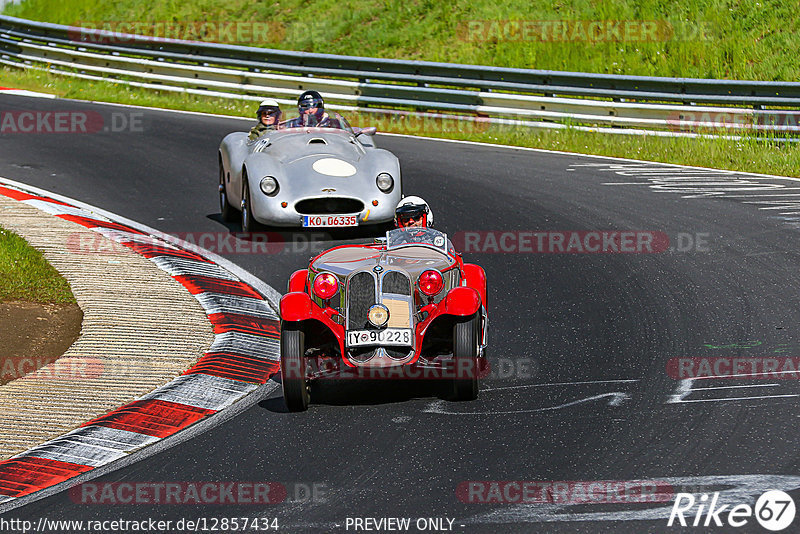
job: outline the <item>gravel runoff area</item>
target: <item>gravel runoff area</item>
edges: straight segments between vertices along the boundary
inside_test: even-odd
[[[21,202],[0,196],[0,226],[17,233],[42,252],[47,260],[67,279],[84,315],[80,336],[61,358],[36,372],[0,387],[0,461],[79,427],[83,423],[136,399],[173,379],[196,362],[213,342],[213,330],[204,310],[186,289],[146,258],[82,226],[51,215]]]

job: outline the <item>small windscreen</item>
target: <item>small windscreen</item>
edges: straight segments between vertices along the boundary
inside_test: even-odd
[[[448,240],[446,234],[434,229],[421,227],[407,227],[390,230],[387,234],[387,250],[391,250],[410,245],[421,245],[436,249],[444,254],[448,254]]]

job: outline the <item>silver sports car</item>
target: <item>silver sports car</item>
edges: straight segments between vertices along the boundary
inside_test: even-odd
[[[343,117],[337,116],[339,128],[320,128],[316,127],[282,128],[267,132],[256,140],[249,140],[246,132],[231,133],[224,138],[219,148],[219,198],[222,217],[229,222],[235,220],[240,213],[243,231],[254,231],[259,224],[284,227],[343,227],[386,223],[393,220],[396,206],[402,195],[399,160],[390,152],[375,147],[372,138],[376,128],[352,128]]]

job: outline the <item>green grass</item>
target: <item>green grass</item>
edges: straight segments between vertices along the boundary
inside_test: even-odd
[[[283,0],[256,3],[250,0],[25,0],[7,7],[4,14],[69,25],[81,22],[180,22],[186,30],[193,22],[267,22],[271,30],[267,37],[222,39],[240,44],[325,53],[428,60],[501,66],[634,75],[800,81],[800,65],[794,52],[800,48],[800,13],[795,2],[780,0],[650,0],[605,2],[598,0],[453,0],[445,2],[430,0]],[[625,35],[622,25],[618,37],[596,40],[584,39],[570,27],[570,39],[507,38],[492,22],[513,21],[584,21],[656,22],[659,29],[651,39]],[[196,38],[218,40],[214,31]]]
[[[617,135],[599,132],[585,132],[572,129],[553,131],[520,127],[516,128],[492,126],[487,129],[471,131],[467,125],[449,122],[442,125],[438,123],[404,125],[379,119],[369,114],[346,114],[351,123],[358,126],[376,125],[382,131],[522,146],[700,166],[733,170],[800,177],[800,143],[783,143],[760,141],[751,138],[740,141],[731,141],[709,138],[696,139]],[[118,84],[80,80],[39,72],[5,68],[0,68],[0,85],[35,90],[41,90],[64,97],[248,117],[253,116],[255,106],[253,102],[191,96],[173,93],[130,88]]]
[[[0,227],[0,302],[15,301],[23,301],[41,303],[75,303],[75,299],[67,282],[45,259],[41,253],[32,247],[23,239],[17,235]]]

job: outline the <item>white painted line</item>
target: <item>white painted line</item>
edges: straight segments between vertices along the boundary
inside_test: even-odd
[[[740,397],[719,398],[707,399],[703,399],[681,400],[676,403],[687,403],[710,402],[720,402],[744,400],[770,399],[775,398],[781,398],[800,397],[800,394],[782,394],[780,395],[768,395],[762,396]]]
[[[714,375],[710,376],[696,377],[689,379],[684,380],[705,380],[720,379],[741,378],[763,376],[769,376],[785,374],[789,374],[800,375],[800,369],[795,371],[777,371],[761,372],[741,374],[723,375]]]
[[[0,95],[7,95],[22,96],[36,98],[40,98],[53,99],[58,98],[56,95],[25,90],[17,89],[0,89]]]
[[[712,390],[727,389],[753,388],[768,387],[775,387],[781,384],[755,384],[753,385],[745,385],[723,386],[717,386],[701,387],[693,388],[692,391]]]
[[[769,198],[780,197],[791,197],[800,196],[800,194],[796,193],[784,193],[780,192],[773,194],[755,194],[733,195],[727,195],[728,197],[735,198],[744,198],[765,197]],[[800,190],[800,188],[796,187],[788,187],[780,189],[781,191],[794,190]]]

